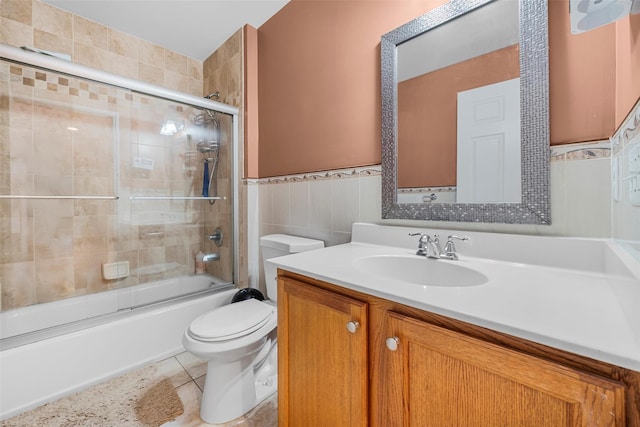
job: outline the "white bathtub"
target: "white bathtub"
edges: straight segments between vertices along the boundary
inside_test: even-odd
[[[190,276],[131,288],[124,292],[129,292],[130,309],[61,326],[3,340],[0,355],[0,420],[12,417],[24,411],[129,371],[163,359],[184,351],[181,341],[182,335],[189,322],[203,311],[229,303],[236,289],[229,285],[220,284],[215,286],[216,290],[171,301],[161,302],[138,308],[134,302],[166,300],[177,287],[200,287],[205,280],[208,288],[212,277]],[[67,318],[86,319],[87,307],[109,306],[114,295],[104,291],[104,301],[99,301],[100,294],[91,297],[89,303],[83,296],[77,302],[69,301],[61,305],[59,313],[46,313],[49,304],[41,304],[43,311],[38,312],[38,306],[31,307],[21,316],[17,309],[0,320],[19,319],[18,323],[39,323],[39,319],[53,319],[56,324],[61,316]],[[74,307],[76,314],[68,316]]]

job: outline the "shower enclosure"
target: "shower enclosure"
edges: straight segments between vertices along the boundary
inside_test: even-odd
[[[0,280],[3,338],[32,333],[38,330],[168,300],[230,287],[234,282],[237,223],[234,218],[236,179],[237,108],[134,81],[2,44],[0,67]],[[198,253],[205,254],[205,275],[195,275]],[[37,307],[45,307],[46,316],[33,314],[34,323],[21,316]],[[14,314],[20,320],[14,329],[7,326]],[[71,306],[79,308],[72,316]]]

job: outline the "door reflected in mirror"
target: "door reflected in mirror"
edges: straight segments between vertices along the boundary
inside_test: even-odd
[[[497,83],[516,80],[520,74],[519,51],[518,1],[494,1],[397,45],[398,147],[398,203],[418,203],[435,194],[434,203],[453,203],[520,202],[519,132],[506,132],[500,127],[511,121],[509,129],[513,130],[513,117],[519,124],[519,85],[506,85],[512,89],[506,99],[505,88]],[[518,163],[517,172],[512,165],[514,161]],[[516,186],[518,194],[512,193]]]

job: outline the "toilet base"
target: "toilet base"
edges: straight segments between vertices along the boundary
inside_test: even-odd
[[[240,417],[253,409],[277,390],[277,347],[274,346],[257,370],[255,360],[260,359],[260,355],[256,358],[245,358],[241,360],[222,364],[218,361],[214,363],[208,363],[200,413],[201,419],[207,423],[214,424],[223,424]]]

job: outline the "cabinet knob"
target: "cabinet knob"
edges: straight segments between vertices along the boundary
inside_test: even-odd
[[[346,323],[347,330],[351,333],[355,333],[357,329],[358,329],[360,325],[358,321],[350,321]]]
[[[399,338],[394,336],[386,339],[386,345],[388,349],[392,351],[396,351],[398,348],[400,342]]]

